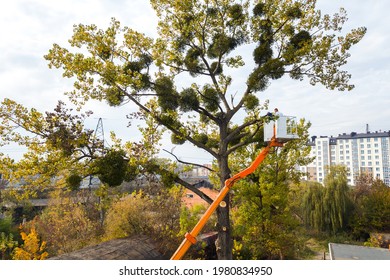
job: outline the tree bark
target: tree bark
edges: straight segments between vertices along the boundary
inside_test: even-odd
[[[216,249],[219,260],[232,260],[232,239],[230,219],[230,196],[231,195],[227,194],[223,201],[222,206],[218,206],[216,213],[217,213],[218,231],[218,237],[216,243]],[[219,160],[220,176],[221,174],[220,181],[221,188],[223,188],[227,179],[230,178],[230,170],[228,166],[228,156],[222,156]]]
[[[218,237],[216,243],[216,249],[217,255],[219,260],[232,260],[233,256],[232,255],[232,238],[229,211],[229,200],[230,195],[228,193],[224,200],[226,207],[217,207],[218,233]]]

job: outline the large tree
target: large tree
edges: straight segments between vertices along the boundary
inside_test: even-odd
[[[354,205],[354,212],[351,219],[351,227],[353,235],[357,238],[361,239],[367,238],[372,232],[388,232],[390,229],[390,188],[382,181],[378,179],[374,180],[371,174],[363,173],[357,177],[356,184],[352,190],[352,197]]]
[[[288,74],[292,79],[307,80],[313,85],[320,83],[330,89],[349,90],[354,87],[349,83],[350,75],[339,68],[347,62],[350,47],[359,42],[366,32],[365,28],[354,29],[348,33],[340,33],[347,18],[343,9],[333,16],[323,15],[316,9],[316,0],[306,1],[279,0],[269,1],[198,0],[151,0],[150,2],[158,17],[158,38],[151,38],[129,27],[123,27],[113,18],[109,27],[103,30],[94,25],[74,25],[74,33],[70,41],[70,49],[55,44],[45,57],[49,62],[49,66],[62,69],[64,77],[74,79],[74,90],[67,93],[72,101],[80,106],[90,99],[105,101],[111,106],[118,106],[130,102],[164,126],[172,133],[172,142],[179,144],[188,142],[210,154],[218,164],[218,175],[221,187],[231,175],[228,161],[229,155],[241,147],[253,143],[263,121],[259,113],[265,103],[259,101],[259,94],[266,90],[271,81],[279,79]],[[220,250],[218,252],[220,259],[232,259],[231,233],[228,207],[217,209]],[[232,73],[242,67],[242,75],[247,76],[245,83],[235,86]],[[241,52],[252,47],[252,57],[245,61]],[[242,111],[246,117],[240,122],[233,118]]]
[[[353,207],[350,197],[350,190],[347,179],[347,171],[345,167],[346,166],[338,165],[328,167],[328,173],[325,178],[323,186],[319,184],[311,187],[307,191],[304,197],[304,203],[305,221],[306,225],[318,231],[328,232],[330,234],[335,234],[346,229],[350,217],[352,213]]]

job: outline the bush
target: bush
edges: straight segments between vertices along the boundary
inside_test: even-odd
[[[10,259],[13,248],[18,245],[18,242],[14,240],[14,237],[12,233],[5,234],[7,233],[4,232],[0,232],[0,259],[3,260]]]
[[[154,238],[158,242],[160,251],[166,254],[170,254],[175,250],[182,240],[184,236],[184,231],[189,230],[188,217],[192,222],[191,213],[185,212],[184,217],[181,208],[182,189],[178,187],[173,187],[169,189],[162,189],[152,197],[147,196],[142,192],[134,193],[115,202],[108,211],[104,225],[105,231],[105,239],[123,238],[135,235],[144,234]],[[196,213],[196,219],[198,214]]]
[[[105,232],[105,238],[108,239],[122,238],[150,231],[151,229],[150,221],[152,215],[151,211],[152,207],[152,203],[150,199],[145,196],[140,192],[128,196],[121,199],[112,205],[107,214],[104,226]]]
[[[62,200],[62,204],[51,205],[44,210],[42,214],[34,219],[38,234],[47,242],[47,248],[51,256],[74,251],[93,243],[98,234],[99,223],[90,219],[88,214],[84,207],[81,203],[76,203],[66,198]]]
[[[24,244],[20,247],[15,248],[14,253],[13,259],[18,260],[42,260],[47,259],[48,253],[45,251],[46,247],[46,242],[41,240],[35,229],[36,228],[31,228],[29,235],[22,231],[21,234]]]

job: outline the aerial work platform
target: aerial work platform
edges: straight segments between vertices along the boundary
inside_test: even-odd
[[[264,127],[264,142],[270,142],[274,137],[278,143],[284,143],[290,140],[297,139],[299,138],[297,134],[297,124],[296,117],[292,116],[277,116],[279,117],[275,120],[265,124]]]

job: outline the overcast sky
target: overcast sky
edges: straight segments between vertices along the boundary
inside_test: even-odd
[[[48,69],[47,64],[43,57],[54,43],[67,47],[67,40],[71,37],[74,24],[95,24],[103,29],[109,24],[111,16],[117,18],[122,24],[154,37],[157,20],[148,0],[15,0],[2,3],[0,14],[0,99],[10,98],[27,106],[36,108],[41,111],[51,111],[60,99],[67,101],[63,93],[71,89],[71,82],[62,78],[60,71]],[[390,34],[389,30],[390,24],[390,1],[386,0],[318,0],[318,7],[326,13],[334,14],[341,6],[347,10],[349,20],[346,25],[346,29],[364,26],[368,28],[367,34],[362,41],[351,49],[351,58],[345,67],[352,75],[352,83],[357,87],[351,92],[328,91],[320,85],[314,87],[309,85],[307,81],[299,82],[284,78],[270,86],[266,93],[260,95],[261,100],[270,99],[270,110],[276,106],[285,114],[304,118],[312,122],[311,135],[336,135],[346,132],[365,132],[367,123],[371,131],[390,131]],[[125,108],[114,110],[105,104],[92,103],[88,106],[94,111],[94,118],[102,117],[106,136],[111,129],[119,131],[118,136],[135,141],[136,127],[126,128],[125,116],[129,110]],[[182,159],[203,162],[209,161],[210,157],[194,151],[190,146],[184,146],[176,149]],[[6,153],[16,157],[20,149],[7,147],[1,149]],[[97,119],[92,119],[87,123],[92,128],[96,127]],[[169,149],[173,147],[168,141],[163,141],[163,148]]]

